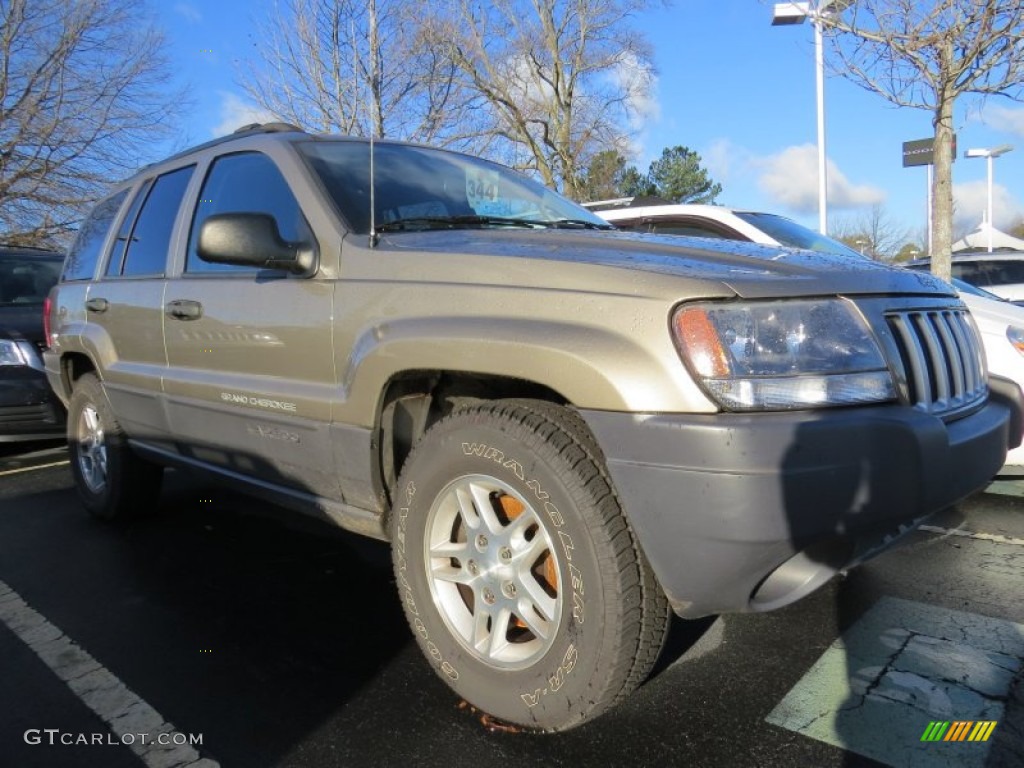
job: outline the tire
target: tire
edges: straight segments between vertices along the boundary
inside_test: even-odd
[[[632,535],[604,468],[599,448],[579,416],[556,405],[532,401],[499,401],[457,411],[431,427],[414,448],[401,472],[391,523],[393,561],[400,597],[415,638],[434,669],[462,698],[499,720],[535,730],[567,730],[606,711],[644,681],[656,661],[668,627],[669,607]]]
[[[70,399],[68,414],[68,437],[71,469],[80,501],[93,516],[105,520],[125,520],[150,514],[155,511],[163,475],[163,468],[140,457],[131,450],[126,437],[110,406],[99,379],[92,373],[81,376],[76,383]]]

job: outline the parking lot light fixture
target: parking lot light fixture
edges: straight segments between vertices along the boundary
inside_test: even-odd
[[[772,26],[798,25],[810,19],[814,29],[815,45],[816,91],[818,174],[818,195],[819,231],[823,234],[827,234],[827,177],[824,108],[824,64],[822,32],[818,17],[817,9],[809,2],[784,2],[774,4]]]
[[[818,0],[818,2],[787,2],[775,3],[773,9],[772,26],[799,25],[809,20],[814,28],[815,44],[817,134],[818,164],[818,191],[819,231],[823,234],[827,234],[827,176],[824,101],[824,73],[823,26],[828,17],[841,11],[850,5],[853,0]]]
[[[994,221],[993,198],[993,159],[1013,150],[1013,145],[1004,144],[991,148],[977,148],[965,150],[965,158],[983,157],[987,159],[987,235],[988,239],[987,248],[988,252],[993,252],[993,235]]]

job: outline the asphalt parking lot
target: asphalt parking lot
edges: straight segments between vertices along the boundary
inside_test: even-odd
[[[773,613],[676,622],[657,675],[630,700],[596,722],[559,736],[496,731],[455,698],[420,658],[394,593],[387,546],[327,530],[177,472],[169,474],[158,515],[126,526],[103,525],[89,518],[78,506],[62,447],[51,444],[0,448],[0,766],[242,766],[474,766],[508,761],[515,765],[592,766],[1024,766],[1024,481],[999,483],[913,533],[905,547],[882,556],[791,607]],[[162,732],[182,743],[143,743]]]

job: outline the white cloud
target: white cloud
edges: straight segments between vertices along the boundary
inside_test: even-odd
[[[713,179],[727,186],[732,179],[740,179],[749,175],[757,164],[758,160],[750,151],[726,138],[719,138],[712,141],[701,153],[703,164]]]
[[[953,185],[954,206],[954,231],[974,231],[984,218],[987,207],[987,180],[979,180],[960,184]],[[993,184],[993,194],[994,224],[997,229],[1006,230],[1024,215],[1024,206],[1003,185]]]
[[[612,87],[624,91],[628,125],[632,133],[623,149],[626,155],[637,157],[645,153],[646,128],[653,122],[659,121],[661,110],[657,95],[658,79],[652,67],[638,59],[636,55],[630,52],[624,52],[619,58],[614,67],[607,75]]]
[[[642,128],[648,121],[660,118],[660,105],[656,96],[658,79],[651,66],[642,62],[632,52],[624,52],[619,58],[610,75],[611,81],[626,93],[626,104],[629,111],[631,127]]]
[[[196,24],[202,21],[203,17],[199,10],[188,3],[180,2],[175,4],[173,8],[175,12],[182,16],[189,24]]]
[[[988,125],[994,129],[1018,135],[1024,136],[1024,108],[1014,108],[998,105],[986,105],[982,111],[982,120]]]
[[[779,204],[796,213],[812,213],[818,209],[818,174],[817,147],[813,143],[789,147],[774,155],[752,159],[752,163],[760,172],[758,183],[762,191]],[[831,209],[846,209],[870,206],[884,202],[886,195],[881,188],[865,184],[853,184],[830,159],[827,163],[828,173],[828,204]]]
[[[221,103],[220,108],[220,122],[212,128],[212,135],[216,138],[230,133],[238,128],[251,123],[260,123],[278,120],[278,118],[270,112],[244,100],[236,94],[220,90]]]

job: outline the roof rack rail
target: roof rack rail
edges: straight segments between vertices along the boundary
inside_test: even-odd
[[[56,252],[53,247],[25,244],[0,240],[0,248],[19,251],[38,251],[46,253],[52,253]]]
[[[252,123],[238,128],[232,132],[232,135],[247,132],[304,132],[302,128],[286,122],[268,122],[266,123]]]
[[[283,132],[293,132],[306,133],[303,129],[290,123],[280,122],[269,122],[267,123],[252,123],[241,127],[228,134],[218,137],[206,142],[182,150],[167,158],[144,165],[129,178],[139,175],[153,166],[175,160],[188,154],[209,148],[232,140],[239,135],[247,133],[253,134]]]
[[[617,209],[652,206],[667,205],[672,204],[669,200],[656,196],[644,195],[603,200],[581,203],[582,207],[595,212]]]

